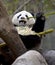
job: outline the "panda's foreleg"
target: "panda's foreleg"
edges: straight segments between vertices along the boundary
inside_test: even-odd
[[[37,13],[36,17],[36,21],[34,25],[33,26],[32,30],[36,32],[36,33],[43,32],[45,24],[45,19],[46,21],[45,16],[44,17],[42,13]]]
[[[37,13],[36,17],[36,21],[34,25],[33,26],[32,30],[36,32],[36,33],[43,32],[44,31],[45,21],[45,15],[44,17],[42,13]],[[37,49],[37,47],[40,47],[42,36],[38,37],[38,36],[37,34],[36,43],[36,48],[33,49]]]

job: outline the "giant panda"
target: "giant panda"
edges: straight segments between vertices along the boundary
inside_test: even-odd
[[[30,13],[26,11],[22,11],[17,13],[13,16],[12,21],[12,22],[16,29],[21,39],[28,50],[29,50],[37,46],[38,47],[39,47],[41,40],[40,34],[39,36],[38,33],[43,31],[44,29],[45,19],[45,15],[44,17],[42,13],[38,13],[36,16],[36,19],[34,19],[33,15]],[[36,35],[34,34],[37,33]]]

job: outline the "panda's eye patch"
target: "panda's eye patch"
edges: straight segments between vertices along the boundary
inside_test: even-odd
[[[19,17],[18,15],[17,17],[18,19],[21,15],[20,13]]]
[[[30,18],[26,15],[24,15],[27,17],[28,20]]]

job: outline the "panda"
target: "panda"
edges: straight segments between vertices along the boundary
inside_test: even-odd
[[[39,34],[38,33],[43,31],[44,29],[45,19],[45,15],[44,17],[42,13],[38,13],[36,16],[36,20],[32,14],[26,11],[22,11],[17,13],[13,16],[12,21],[12,22],[16,29],[18,33],[26,48],[29,50],[37,46],[38,47],[39,47],[41,42],[41,38]],[[36,35],[34,34],[37,33]]]

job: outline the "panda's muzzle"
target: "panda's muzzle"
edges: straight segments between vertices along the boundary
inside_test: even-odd
[[[19,23],[24,23],[25,25],[26,21],[22,20],[20,20]]]

